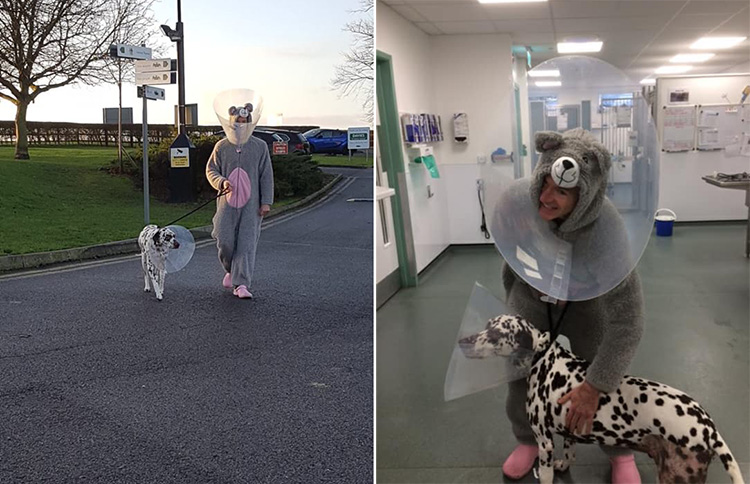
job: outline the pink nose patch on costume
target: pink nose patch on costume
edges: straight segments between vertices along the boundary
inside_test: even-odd
[[[227,201],[231,207],[242,208],[249,200],[251,193],[251,183],[248,174],[243,169],[238,167],[231,172],[228,178],[233,190],[227,195]]]

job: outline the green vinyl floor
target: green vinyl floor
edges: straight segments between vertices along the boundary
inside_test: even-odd
[[[504,411],[506,390],[503,386],[448,402],[443,401],[444,380],[458,328],[475,280],[489,289],[497,298],[505,298],[500,278],[501,260],[494,246],[452,246],[420,274],[417,288],[401,289],[376,312],[376,474],[378,483],[470,483],[537,482],[532,473],[518,482],[503,477],[500,465],[516,444]],[[692,395],[709,412],[742,469],[746,482],[750,482],[750,308],[750,261],[744,257],[746,224],[677,224],[672,237],[652,237],[638,266],[646,302],[646,328],[629,374],[660,381]],[[555,473],[555,483],[610,483],[609,458],[596,446],[578,445],[575,464],[565,473]],[[656,483],[655,468],[647,454],[635,454],[643,483]],[[708,483],[731,482],[718,459],[714,459],[709,470]]]

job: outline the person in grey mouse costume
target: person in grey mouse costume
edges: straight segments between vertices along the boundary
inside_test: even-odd
[[[228,110],[230,125],[225,127],[227,137],[217,142],[206,166],[206,177],[212,187],[228,194],[217,199],[217,209],[213,221],[212,237],[217,240],[219,260],[226,272],[222,282],[224,287],[233,289],[233,294],[244,300],[254,297],[250,291],[255,265],[256,250],[259,241],[263,217],[269,212],[274,199],[273,169],[268,148],[265,142],[251,135],[252,129],[258,120],[253,123],[253,107],[250,102],[241,107],[231,106]]]
[[[503,266],[502,278],[510,307],[541,330],[549,331],[557,327],[568,337],[573,352],[590,362],[586,380],[561,399],[560,404],[571,403],[566,425],[573,432],[579,434],[590,430],[599,402],[600,395],[614,390],[630,365],[642,335],[644,322],[644,302],[639,276],[634,269],[615,287],[604,294],[587,300],[549,303],[542,299],[545,295],[533,288],[514,272],[506,262]],[[572,243],[574,257],[585,258],[596,251],[606,251],[606,257],[587,257],[607,264],[611,259],[628,258],[627,237],[622,220],[615,207],[605,196],[608,175],[611,163],[608,151],[589,133],[579,128],[561,134],[556,132],[538,132],[535,137],[536,150],[542,154],[532,174],[530,195],[540,217],[547,222],[555,236]],[[503,464],[503,473],[510,478],[519,479],[530,471],[538,454],[538,448],[526,415],[525,406],[527,391],[526,378],[510,382],[506,408],[513,432],[519,444]],[[641,483],[632,452],[626,449],[602,446],[603,451],[611,458],[613,484]],[[609,235],[604,242],[592,228],[597,221],[604,222]],[[600,265],[583,272],[593,279],[608,268]],[[571,287],[584,281],[570,280]],[[622,244],[612,244],[612,240],[619,240]],[[611,237],[613,230],[620,237]]]

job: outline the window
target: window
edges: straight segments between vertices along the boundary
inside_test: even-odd
[[[599,103],[601,107],[611,107],[622,106],[633,107],[633,93],[623,93],[621,94],[604,94],[600,95]]]

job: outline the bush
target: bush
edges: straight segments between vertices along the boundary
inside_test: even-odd
[[[327,178],[310,155],[275,155],[271,156],[274,175],[274,199],[281,199],[295,197],[303,197],[313,193],[323,187]],[[169,200],[169,177],[170,161],[169,150],[173,140],[166,140],[159,144],[149,146],[149,191],[152,196],[164,201]],[[192,188],[198,199],[209,199],[215,196],[216,192],[210,185],[205,176],[205,167],[215,145],[222,137],[204,135],[190,138],[195,146],[195,159],[191,160],[192,170]],[[125,163],[124,174],[130,178],[136,187],[142,190],[143,186],[142,161],[142,150],[132,155],[134,163]],[[110,163],[109,172],[113,174],[119,174],[119,162],[115,159]]]

